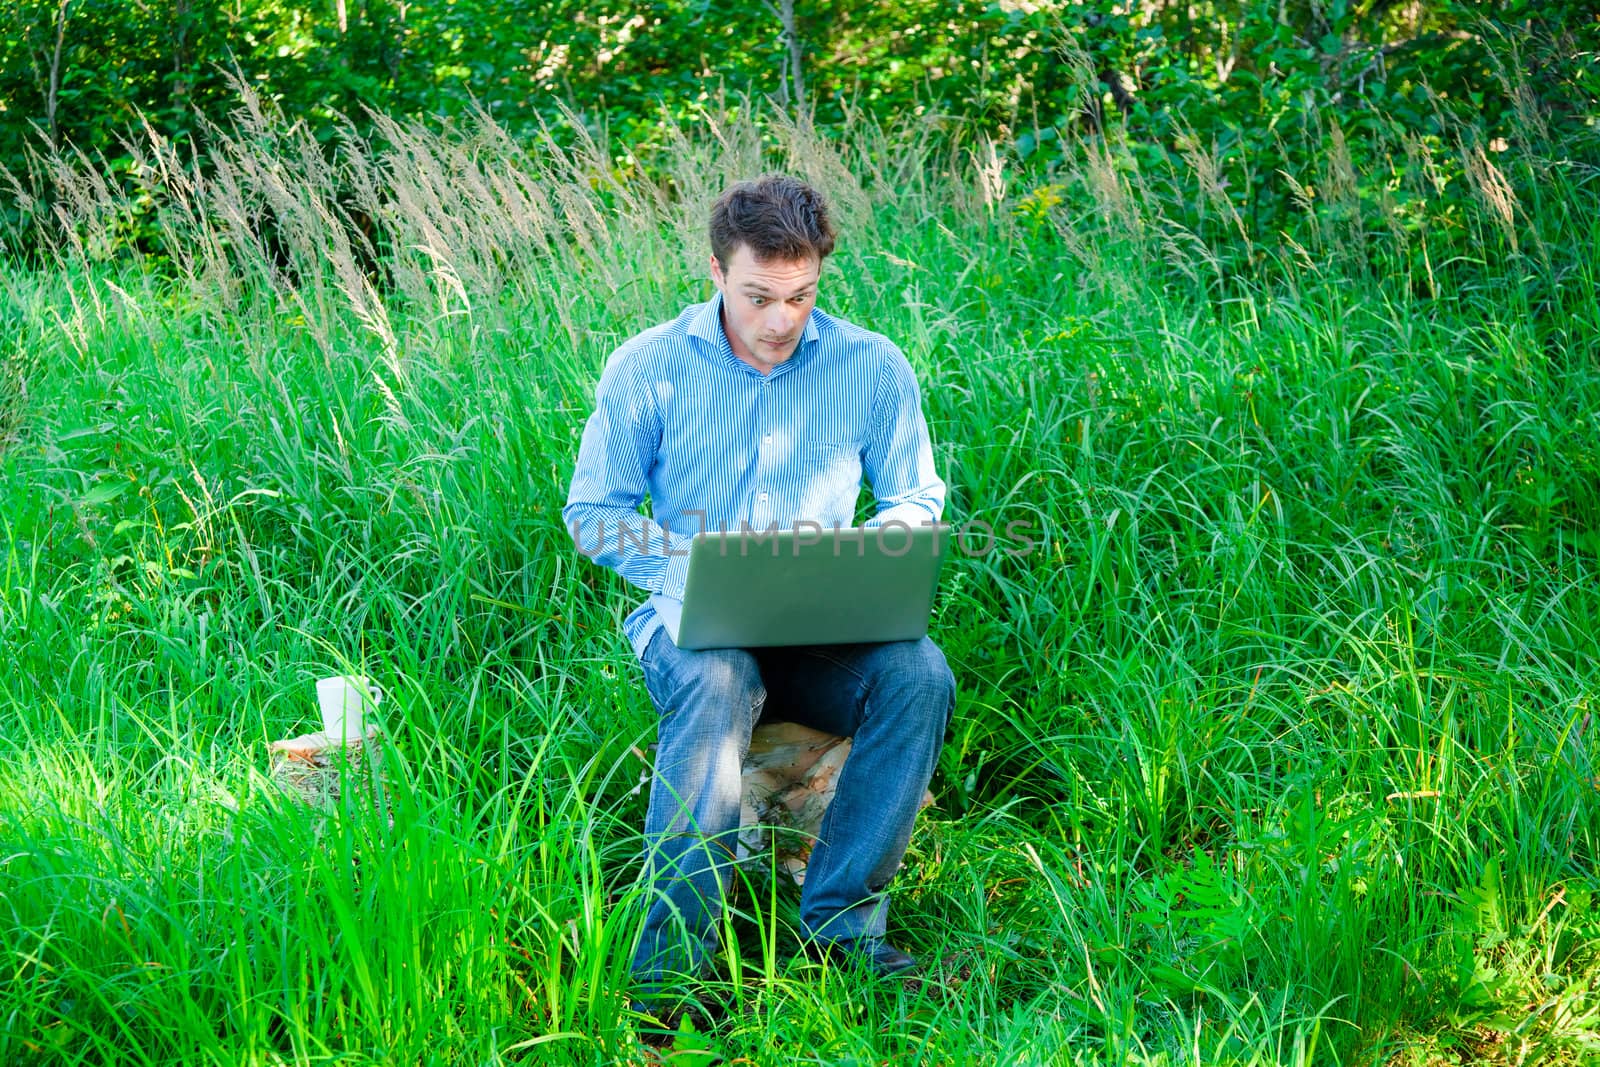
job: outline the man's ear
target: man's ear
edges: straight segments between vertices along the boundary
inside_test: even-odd
[[[721,263],[715,253],[712,253],[709,258],[709,262],[711,278],[719,290],[723,289],[725,285],[725,278]]]

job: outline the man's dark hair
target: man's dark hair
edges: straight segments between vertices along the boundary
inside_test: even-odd
[[[815,256],[820,262],[834,250],[835,234],[823,194],[799,179],[777,174],[766,174],[752,181],[739,182],[725,191],[712,208],[709,229],[712,250],[723,270],[740,245],[748,245],[757,262],[802,260]]]

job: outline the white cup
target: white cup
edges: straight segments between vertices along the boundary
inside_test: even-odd
[[[337,676],[318,680],[316,686],[324,733],[330,738],[348,742],[364,738],[366,733],[366,715],[369,709],[375,709],[382,701],[383,691],[365,676]]]

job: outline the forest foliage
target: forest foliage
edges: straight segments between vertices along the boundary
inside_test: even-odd
[[[241,84],[308,127],[331,155],[342,138],[380,133],[376,117],[455,119],[479,109],[517,138],[552,128],[564,142],[598,136],[615,144],[618,166],[649,168],[673,130],[741,95],[764,97],[823,129],[838,128],[851,112],[927,122],[981,147],[1049,169],[1069,153],[1065,142],[1104,131],[1124,137],[1144,168],[1205,153],[1232,208],[1268,230],[1305,195],[1277,175],[1301,173],[1308,158],[1375,142],[1386,155],[1406,140],[1436,143],[1469,119],[1488,145],[1593,123],[1600,86],[1600,19],[1585,0],[1328,0],[1140,0],[907,0],[893,5],[859,0],[506,0],[165,0],[13,0],[0,17],[0,163],[11,177],[0,205],[14,251],[31,249],[52,213],[43,157],[82,152],[135,188],[146,178],[129,143],[155,134],[202,160],[239,105]],[[134,219],[125,236],[148,239]]]

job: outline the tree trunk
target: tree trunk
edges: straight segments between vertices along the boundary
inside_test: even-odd
[[[776,5],[770,0],[765,0],[766,6],[780,21],[783,27],[783,39],[787,48],[786,60],[781,68],[782,95],[785,103],[789,102],[792,83],[792,99],[796,117],[805,114],[805,93],[803,77],[803,50],[797,27],[795,0],[782,0]]]
[[[68,17],[69,0],[60,0],[56,22],[56,37],[49,70],[49,81],[46,102],[46,116],[52,150],[60,150],[58,110],[62,59],[64,47],[64,38]]]

